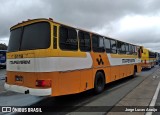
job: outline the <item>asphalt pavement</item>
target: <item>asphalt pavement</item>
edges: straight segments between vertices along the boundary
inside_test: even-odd
[[[6,69],[4,69],[0,68],[0,93],[5,91],[4,86],[5,81]]]
[[[158,69],[160,68],[156,67],[149,70],[145,70],[140,73],[136,75],[138,76],[134,78],[130,77],[125,78],[112,83],[110,83],[105,86],[105,90],[101,94],[95,95],[92,90],[84,92],[83,93],[70,95],[57,97],[40,97],[22,94],[8,91],[0,92],[0,105],[3,106],[43,106],[53,108],[59,106],[61,107],[58,112],[50,113],[47,114],[58,114],[56,115],[67,114],[71,115],[80,114],[95,114],[97,115],[106,114],[113,109],[113,107],[123,100],[126,96],[133,92],[137,87],[140,87],[140,84],[146,84],[150,82],[148,82],[144,83],[144,81],[148,79],[150,76],[153,77],[154,72]],[[1,71],[0,69],[0,75],[5,74],[5,70]],[[4,80],[1,80],[0,82],[4,83]],[[159,100],[157,100],[157,102],[159,105]],[[155,90],[154,88],[153,93]],[[147,94],[148,93],[144,94],[147,95]]]

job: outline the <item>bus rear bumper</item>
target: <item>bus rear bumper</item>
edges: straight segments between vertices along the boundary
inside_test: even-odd
[[[41,89],[30,88],[22,86],[14,85],[10,85],[6,83],[5,84],[4,86],[6,90],[13,91],[15,92],[28,94],[38,96],[47,96],[51,95],[51,88]]]

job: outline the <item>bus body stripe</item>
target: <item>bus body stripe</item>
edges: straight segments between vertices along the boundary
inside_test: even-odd
[[[130,58],[125,57],[125,58],[116,58],[116,57],[113,58],[113,57],[111,57],[111,54],[107,54],[111,66],[116,66],[117,65],[135,64],[135,63],[141,63],[141,59],[138,59],[138,58],[132,58],[130,57]],[[127,60],[135,60],[135,61],[127,61]],[[123,61],[124,60],[124,61]],[[125,61],[126,60],[126,61]]]
[[[50,88],[41,89],[35,88],[31,88],[23,86],[13,85],[12,85],[5,83],[4,87],[5,87],[6,90],[9,90],[14,91],[20,93],[25,93],[25,91],[29,90],[29,94],[37,96],[48,96],[52,94],[52,89]]]
[[[7,62],[7,71],[11,71],[26,72],[47,72],[62,71],[66,71],[80,69],[84,69],[91,68],[93,63],[92,60],[91,55],[89,53],[85,53],[88,55],[85,57],[55,57],[37,58],[30,58],[12,59],[8,59]]]

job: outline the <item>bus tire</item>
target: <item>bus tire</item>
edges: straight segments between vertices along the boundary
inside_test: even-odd
[[[94,86],[94,92],[97,94],[101,93],[104,89],[105,85],[105,81],[104,74],[101,72],[97,72],[95,77]]]
[[[134,71],[132,77],[136,77],[137,70],[137,66],[134,66]]]
[[[135,77],[136,77],[136,71],[134,69],[134,72],[132,76]]]

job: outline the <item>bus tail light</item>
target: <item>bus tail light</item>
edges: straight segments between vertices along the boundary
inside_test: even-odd
[[[51,80],[36,80],[36,86],[39,87],[51,87]]]

